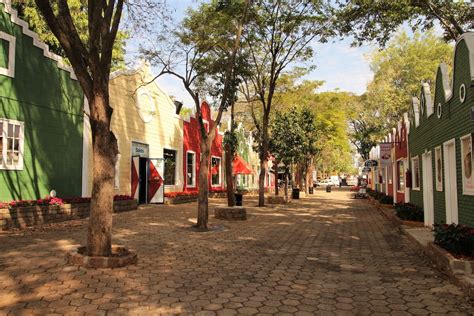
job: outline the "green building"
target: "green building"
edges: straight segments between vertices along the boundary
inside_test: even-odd
[[[11,6],[10,0],[0,0],[0,201],[24,199],[34,199],[46,196],[53,189],[57,191],[58,196],[81,196],[82,177],[83,95],[80,86],[71,69],[56,55],[50,52],[47,46],[39,40],[37,34],[28,29],[27,23],[18,18],[17,13]]]
[[[430,93],[430,83],[424,83],[421,88],[420,98],[413,97],[412,111],[410,120],[409,139],[409,151],[411,178],[410,202],[424,208],[425,220],[425,225],[430,226],[435,223],[457,223],[474,226],[474,180],[473,167],[474,97],[474,33],[467,33],[460,38],[455,47],[453,78],[451,82],[446,65],[442,65],[438,68],[434,94]]]

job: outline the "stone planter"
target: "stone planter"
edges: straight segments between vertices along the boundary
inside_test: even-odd
[[[66,254],[66,261],[70,264],[82,266],[89,268],[117,268],[124,267],[137,262],[137,254],[133,251],[123,246],[114,245],[112,248],[112,256],[108,257],[99,257],[89,256],[85,255],[86,247],[84,246],[77,248],[71,251]]]
[[[171,198],[169,197],[165,197],[165,204],[170,205],[179,204],[196,202],[198,200],[198,196],[197,195],[194,195],[190,196],[179,196]]]
[[[60,222],[88,217],[90,212],[90,202],[81,203],[43,206],[30,206],[7,209],[0,209],[0,230],[5,229],[19,228],[23,229],[27,227],[43,225],[44,224]],[[117,213],[137,209],[137,204],[136,200],[118,200],[114,202],[114,213]]]
[[[247,219],[247,215],[246,210],[244,207],[236,206],[234,207],[216,207],[214,213],[214,215],[216,219],[229,220],[245,220]]]
[[[286,201],[284,196],[268,196],[267,199],[267,203],[270,204],[286,204],[290,202],[288,201],[289,202]]]

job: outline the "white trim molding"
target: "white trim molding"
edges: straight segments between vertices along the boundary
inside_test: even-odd
[[[11,0],[0,0],[0,3],[4,3],[4,11],[10,15],[10,21],[15,24],[21,27],[24,35],[28,36],[33,39],[33,45],[39,48],[43,51],[43,56],[44,56],[57,62],[57,66],[61,69],[70,73],[70,77],[75,80],[78,80],[71,66],[67,65],[62,57],[51,52],[47,44],[46,44],[40,40],[38,34],[29,29],[29,26],[27,22],[19,18],[16,10],[12,8],[11,4]]]
[[[9,43],[8,44],[8,61],[7,68],[0,67],[0,75],[4,75],[13,78],[15,77],[15,60],[16,42],[16,38],[13,36],[4,32],[0,31],[0,40],[4,40]]]
[[[186,153],[186,159],[185,163],[186,165],[185,174],[186,184],[186,188],[195,188],[197,187],[196,166],[196,152],[191,150],[187,150]],[[188,153],[191,153],[193,156],[193,168],[192,172],[194,173],[192,175],[193,181],[194,182],[191,186],[187,181],[187,175],[188,169],[187,171],[188,163]]]
[[[4,118],[0,118],[0,122],[4,123],[0,132],[2,135],[2,151],[0,154],[2,158],[0,161],[0,170],[14,170],[19,171],[23,170],[24,166],[24,122],[20,121],[12,120]],[[10,124],[20,127],[18,138],[18,162],[13,165],[7,165],[8,138],[8,125]],[[15,132],[13,129],[13,134]]]
[[[474,195],[474,168],[473,163],[474,165],[473,150],[473,137],[471,133],[460,137],[461,154],[461,158],[462,190],[463,195]],[[465,151],[467,146],[468,152]],[[469,177],[466,176],[469,175]]]
[[[411,162],[412,166],[411,170],[412,180],[412,189],[418,191],[420,191],[421,176],[420,169],[420,160],[418,155],[411,157]],[[416,173],[415,166],[415,161],[416,161],[418,165],[417,171]],[[418,178],[418,183],[416,183],[416,179]]]

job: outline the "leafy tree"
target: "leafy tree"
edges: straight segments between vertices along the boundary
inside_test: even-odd
[[[42,17],[34,1],[30,0],[22,2],[16,2],[14,5],[18,12],[20,17],[27,21],[32,30],[38,34],[40,39],[48,45],[51,51],[63,57],[67,57],[60,43],[48,26],[46,21]],[[81,40],[86,43],[88,34],[87,1],[85,0],[69,0],[68,3],[70,13]],[[118,30],[113,47],[112,58],[112,69],[124,68],[125,41],[128,37],[128,32]]]
[[[208,198],[209,188],[208,177],[209,169],[203,166],[209,166],[211,144],[215,136],[216,127],[220,124],[223,112],[235,102],[238,82],[237,75],[242,69],[243,59],[239,52],[242,32],[251,0],[220,1],[214,0],[209,3],[205,3],[195,10],[190,10],[182,23],[180,30],[158,38],[160,46],[150,48],[142,47],[142,54],[153,63],[162,68],[157,77],[166,74],[174,76],[179,79],[193,100],[195,105],[201,134],[201,151],[199,177],[199,187],[197,229],[208,230]],[[201,108],[201,97],[206,94],[212,96],[216,100],[217,116],[207,132],[204,123]]]
[[[248,55],[249,69],[248,76],[243,78],[243,83],[240,90],[248,103],[250,103],[250,111],[256,132],[260,163],[259,188],[259,206],[264,206],[264,185],[269,148],[269,133],[270,115],[273,105],[274,96],[281,76],[297,63],[307,61],[313,56],[313,50],[310,44],[316,38],[324,41],[331,30],[327,27],[329,19],[325,13],[325,7],[322,1],[259,0],[256,5],[252,7],[251,16],[248,26],[248,31],[244,36],[244,49]]]
[[[284,176],[285,182],[285,186],[284,193],[287,200],[288,198],[288,177],[290,168],[293,163],[301,159],[304,140],[304,134],[301,128],[300,119],[297,112],[293,111],[283,112],[277,111],[271,125],[271,138],[269,142],[269,148],[272,154],[278,162],[284,165],[285,172]]]
[[[89,0],[87,4],[87,25],[86,36],[79,31],[82,23],[73,17],[68,0],[51,1],[47,0],[35,0],[36,7],[43,17],[46,24],[55,36],[72,66],[90,107],[90,118],[92,134],[93,152],[93,184],[91,206],[87,239],[87,253],[91,256],[111,256],[112,221],[115,171],[113,167],[118,151],[117,140],[115,136],[110,130],[110,124],[113,111],[109,101],[109,76],[112,65],[113,49],[117,36],[125,4],[128,7],[128,16],[144,16],[140,13],[152,12],[147,7],[148,0],[130,0],[125,3],[125,0],[108,1]]]
[[[431,31],[425,34],[415,33],[412,39],[406,33],[402,32],[389,42],[385,50],[372,52],[371,59],[371,67],[374,72],[374,79],[368,86],[366,94],[360,97],[351,108],[353,110],[350,115],[351,131],[351,140],[363,158],[367,161],[370,149],[375,145],[380,138],[384,137],[409,109],[411,97],[419,93],[420,81],[429,82],[434,85],[437,69],[440,63],[444,62],[451,68],[453,47],[437,37]]]
[[[334,25],[340,35],[352,35],[355,39],[356,43],[360,44],[366,41],[376,41],[383,46],[399,28],[402,25],[407,21],[413,28],[425,31],[434,27],[436,21],[443,28],[445,40],[456,40],[464,33],[473,28],[474,18],[474,8],[471,1],[463,0],[458,1],[442,0],[379,0],[375,1],[359,0],[337,0],[333,7],[335,16]]]

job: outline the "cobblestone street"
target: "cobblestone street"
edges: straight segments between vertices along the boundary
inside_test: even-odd
[[[89,270],[65,264],[65,252],[79,244],[84,244],[86,236],[86,221],[77,221],[40,230],[0,235],[0,314],[37,314],[54,313],[71,315],[75,314],[148,314],[167,313],[240,314],[276,313],[336,315],[371,314],[472,314],[474,307],[468,303],[459,288],[453,285],[425,259],[419,256],[406,238],[401,235],[366,201],[350,199],[349,191],[328,193],[318,190],[315,196],[284,206],[256,208],[256,199],[244,200],[250,218],[243,222],[229,222],[216,220],[210,215],[210,223],[217,227],[214,232],[198,233],[189,229],[196,215],[196,204],[165,206],[145,206],[136,211],[114,215],[114,243],[126,245],[138,251],[139,263],[124,269],[108,270]],[[214,207],[225,200],[211,200],[210,214]]]

